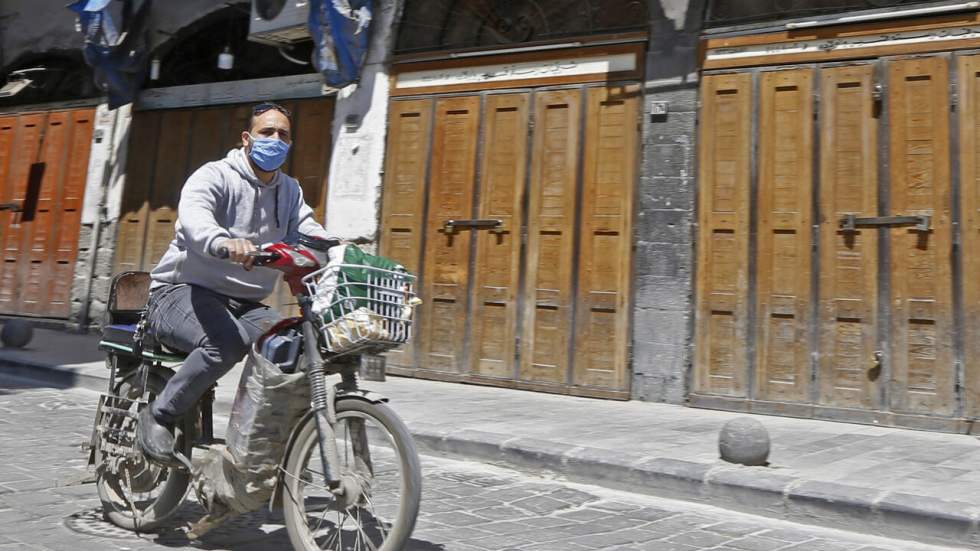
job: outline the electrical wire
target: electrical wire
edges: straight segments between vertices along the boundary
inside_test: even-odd
[[[310,65],[310,62],[300,60],[289,55],[284,51],[282,47],[277,47],[278,51],[282,57],[293,63],[301,65]]]

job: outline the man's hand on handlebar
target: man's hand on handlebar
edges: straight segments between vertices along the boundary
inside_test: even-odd
[[[227,258],[234,263],[241,264],[245,270],[251,270],[255,259],[252,254],[259,250],[251,241],[241,238],[227,239],[221,242],[217,248],[219,257]]]

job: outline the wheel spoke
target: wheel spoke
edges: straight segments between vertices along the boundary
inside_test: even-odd
[[[358,540],[362,535],[365,541],[370,548],[374,551],[378,549],[371,540],[367,533],[363,531],[363,526],[360,520],[360,508],[358,508],[357,513],[357,520]]]
[[[322,513],[317,523],[317,524],[316,528],[312,531],[315,533],[319,531],[326,516],[330,509],[329,508],[325,508]],[[300,502],[303,503],[303,501]],[[304,507],[305,509],[305,504]]]
[[[338,550],[343,550],[343,527],[347,520],[347,516],[346,512],[338,511],[338,526],[337,530],[338,540]]]
[[[287,482],[297,499],[286,501],[288,523],[291,537],[299,548],[334,550],[356,549],[370,551],[403,546],[417,512],[418,494],[405,497],[402,493],[418,487],[409,481],[417,476],[417,457],[404,455],[412,450],[410,436],[405,428],[384,409],[375,414],[375,405],[349,404],[338,412],[338,421],[335,425],[337,445],[345,448],[338,451],[338,464],[328,466],[342,480],[350,496],[337,496],[327,488],[312,482],[327,470],[317,453],[318,438],[312,424],[306,426],[301,445],[296,448],[300,454],[290,460],[286,470]]]
[[[379,530],[382,534],[383,540],[388,538],[388,531],[386,530],[384,521],[377,513],[375,506],[369,495],[365,494],[365,498],[367,502],[371,509],[371,514],[377,524]]]

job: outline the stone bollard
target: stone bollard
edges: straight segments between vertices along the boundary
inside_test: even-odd
[[[33,336],[33,327],[27,320],[12,318],[6,320],[3,325],[2,330],[0,330],[0,340],[6,348],[22,348],[30,342]]]
[[[719,435],[719,449],[721,458],[728,462],[751,466],[763,466],[768,465],[767,459],[770,452],[770,441],[768,433],[764,426],[757,420],[749,417],[738,417],[726,423],[722,428]]]

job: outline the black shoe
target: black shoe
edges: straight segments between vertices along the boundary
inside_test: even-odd
[[[147,405],[139,414],[137,433],[138,443],[144,454],[154,460],[165,463],[173,463],[175,459],[173,454],[174,438],[172,430],[157,421]]]

